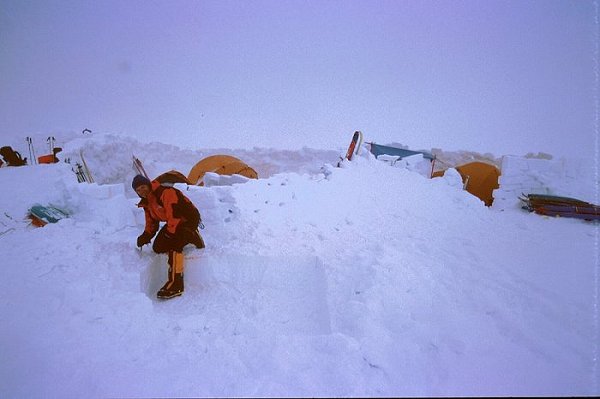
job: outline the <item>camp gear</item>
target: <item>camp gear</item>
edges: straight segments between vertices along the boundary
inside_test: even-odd
[[[370,151],[376,158],[382,155],[387,155],[399,157],[396,159],[401,159],[410,156],[421,154],[425,159],[429,159],[431,162],[431,170],[430,177],[434,177],[434,169],[436,160],[436,156],[429,152],[423,151],[416,151],[388,146],[380,145],[370,142],[372,143],[368,143],[370,146]]]
[[[258,175],[256,171],[238,158],[228,155],[213,155],[205,158],[198,162],[190,171],[187,177],[190,184],[204,186],[203,176],[208,172],[216,173],[220,175],[231,175],[235,174],[244,176],[253,179],[257,179]]]
[[[171,170],[158,176],[155,180],[157,181],[162,185],[168,187],[172,187],[176,183],[180,183],[191,184],[185,175],[175,170]]]
[[[424,158],[432,160],[435,159],[435,156],[429,152],[423,151],[415,151],[388,146],[380,145],[373,143],[368,143],[370,146],[370,152],[376,157],[383,154],[395,156],[399,156],[401,158],[399,159],[414,155],[422,154]]]
[[[93,183],[94,181],[91,174],[83,155],[83,151],[80,150],[80,156],[82,163],[76,162],[75,167],[70,169],[76,174],[79,183],[84,182]],[[70,158],[68,158],[64,161],[70,164]]]
[[[58,147],[54,147],[51,154],[49,154],[43,155],[37,158],[38,163],[41,164],[47,164],[58,163],[59,161],[56,155],[58,153],[62,151],[62,148]]]
[[[344,160],[352,160],[352,158],[355,153],[358,154],[363,140],[363,136],[361,131],[355,131],[352,138],[344,158],[340,156],[340,159],[337,164],[339,168]]]
[[[72,168],[72,171],[76,174],[78,182],[80,183],[83,182],[89,182],[82,165],[80,163],[76,163],[76,164],[75,168]]]
[[[94,180],[89,169],[86,161],[83,154],[83,150],[80,150],[80,157],[82,161],[83,165],[83,169],[86,176],[86,181],[90,183],[94,183]]]
[[[138,172],[136,173],[142,175],[148,179],[150,179],[143,166],[141,162],[138,158],[133,155],[132,158],[134,169]]]
[[[541,215],[550,216],[557,216],[583,219],[588,221],[595,220],[600,220],[600,206],[596,205],[580,200],[568,197],[537,194],[523,194],[519,198],[524,204],[521,208]]]
[[[358,131],[355,131],[353,135],[352,139],[347,151],[346,155],[346,159],[351,160],[354,154],[356,146],[357,146],[357,143],[360,149],[359,138],[362,143],[362,132]],[[358,154],[358,147],[356,150]]]
[[[32,161],[32,164],[35,163],[37,158],[35,154],[35,150],[33,146],[32,139],[31,137],[26,137],[26,140],[28,144],[29,155],[29,159],[33,160]]]
[[[64,218],[66,218],[69,216],[68,212],[64,210],[52,205],[44,206],[39,204],[35,204],[30,208],[28,212],[28,216],[34,226],[39,227],[44,226],[49,223],[55,223]]]
[[[21,154],[13,149],[9,146],[5,146],[0,148],[0,154],[4,159],[8,166],[22,166],[27,164],[27,158],[22,158]]]
[[[53,152],[54,148],[55,138],[54,136],[49,136],[47,139],[48,145],[49,143],[49,148],[50,152]]]
[[[463,183],[463,189],[482,200],[486,206],[491,206],[493,202],[493,191],[499,187],[498,180],[501,172],[493,165],[483,162],[476,161],[455,167],[461,176]],[[444,175],[445,170],[433,173],[432,177],[439,177]]]

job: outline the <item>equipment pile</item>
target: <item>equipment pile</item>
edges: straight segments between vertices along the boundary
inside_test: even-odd
[[[600,220],[600,206],[595,205],[590,203],[573,198],[538,194],[524,194],[519,198],[524,204],[521,208],[541,215],[577,218],[587,220]]]

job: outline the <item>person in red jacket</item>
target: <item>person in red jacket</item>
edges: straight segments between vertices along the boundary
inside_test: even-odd
[[[138,248],[150,243],[156,234],[152,248],[157,253],[168,253],[168,263],[169,267],[168,280],[165,284],[157,293],[157,298],[166,299],[181,295],[184,290],[184,283],[183,279],[184,263],[183,248],[188,244],[192,244],[199,248],[205,248],[203,240],[198,231],[198,226],[201,220],[199,212],[192,202],[180,191],[173,187],[162,186],[158,181],[151,181],[142,175],[136,175],[132,182],[132,187],[141,199],[137,206],[144,209],[145,215],[145,230],[137,239]],[[160,221],[166,223],[159,231]]]

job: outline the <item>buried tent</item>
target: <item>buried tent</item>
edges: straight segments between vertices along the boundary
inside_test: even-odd
[[[424,158],[433,161],[435,157],[432,153],[425,151],[416,151],[405,149],[389,146],[380,145],[373,143],[367,143],[370,144],[370,152],[377,157],[384,154],[386,155],[397,156],[401,159],[413,155],[422,154]]]
[[[487,163],[475,161],[459,166],[455,168],[461,175],[464,187],[465,190],[481,199],[485,204],[487,206],[491,206],[493,202],[493,191],[499,187],[498,180],[500,172],[495,166]],[[446,170],[433,173],[433,177],[443,176],[445,171]]]
[[[388,155],[394,157],[398,157],[395,159],[401,159],[415,155],[421,154],[423,158],[427,159],[431,161],[431,170],[430,177],[434,177],[433,175],[433,171],[435,164],[436,156],[429,152],[425,151],[414,151],[395,147],[379,145],[374,143],[367,143],[370,144],[370,152],[378,159],[384,159],[379,157],[383,155]],[[394,163],[395,161],[391,162]]]
[[[203,178],[206,172],[216,173],[220,175],[241,175],[250,178],[255,179],[259,178],[257,172],[238,158],[228,155],[213,155],[205,158],[198,162],[190,171],[187,178],[189,180],[190,184],[203,185]]]

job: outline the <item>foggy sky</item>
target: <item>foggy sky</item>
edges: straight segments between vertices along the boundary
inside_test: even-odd
[[[404,143],[415,149],[464,149],[501,155],[543,151],[556,156],[578,154],[593,157],[597,146],[598,56],[598,4],[592,1],[329,1],[325,0],[221,1],[160,1],[104,0],[40,1],[0,0],[0,137],[23,137],[37,132],[58,134],[88,128],[98,132],[113,132],[167,142],[192,148],[223,147],[331,148],[346,147],[354,130],[363,130],[366,141]]]

